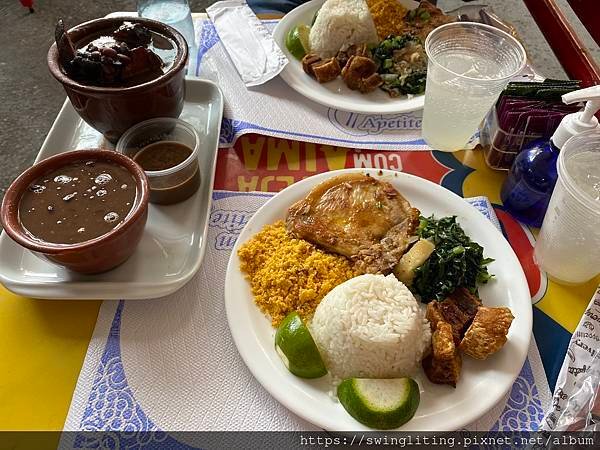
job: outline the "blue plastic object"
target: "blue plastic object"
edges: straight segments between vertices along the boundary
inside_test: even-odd
[[[599,120],[594,116],[600,109],[600,84],[568,93],[561,96],[563,103],[570,104],[586,102],[585,107],[582,111],[569,114],[564,117],[550,139],[541,139],[533,142],[518,154],[502,187],[501,198],[507,211],[523,223],[536,227],[541,227],[557,178],[557,162],[560,150],[570,138],[588,131],[600,129]]]
[[[534,227],[541,227],[557,178],[557,162],[559,150],[549,139],[543,138],[533,142],[524,150],[518,154],[502,187],[501,198],[506,210],[521,222]]]

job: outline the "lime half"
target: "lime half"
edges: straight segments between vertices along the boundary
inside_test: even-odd
[[[317,378],[325,375],[327,371],[318,349],[312,337],[308,328],[303,322],[298,313],[292,312],[283,320],[278,329],[275,336],[275,349],[290,372],[299,377],[306,378]]]
[[[302,59],[309,51],[310,46],[309,41],[310,27],[306,25],[300,25],[291,29],[287,34],[285,43],[288,50],[294,57],[298,59]]]
[[[420,394],[418,384],[412,378],[379,379],[352,378],[343,380],[338,386],[337,393],[340,402],[349,414],[362,424],[375,429],[389,429],[396,428],[407,422],[414,416],[420,401]]]

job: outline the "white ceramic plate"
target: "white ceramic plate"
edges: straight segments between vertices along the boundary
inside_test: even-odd
[[[413,419],[403,426],[401,430],[430,431],[457,430],[482,416],[507,393],[521,369],[526,357],[532,332],[532,309],[529,291],[523,271],[511,247],[495,226],[476,209],[450,191],[427,180],[403,173],[370,169],[348,169],[316,175],[294,184],[273,197],[257,211],[241,233],[232,252],[227,271],[225,287],[226,309],[231,332],[240,354],[255,377],[279,402],[298,415],[318,426],[330,431],[368,430],[351,417],[338,402],[333,401],[328,392],[330,388],[326,377],[315,380],[305,380],[294,376],[285,367],[274,349],[274,331],[269,321],[255,306],[248,282],[240,271],[237,251],[240,246],[265,226],[285,217],[288,207],[305,196],[314,186],[328,178],[345,173],[356,172],[368,173],[391,182],[423,214],[441,216],[454,215],[469,236],[485,248],[485,255],[496,259],[489,267],[496,279],[480,288],[480,295],[485,306],[509,306],[515,317],[508,335],[508,341],[502,350],[484,361],[477,361],[464,356],[462,373],[457,388],[432,384],[422,372],[416,377],[421,389],[421,403]]]
[[[280,75],[289,86],[306,97],[322,105],[341,110],[365,114],[393,114],[413,111],[422,109],[424,104],[424,95],[408,97],[391,98],[387,93],[379,89],[366,95],[356,91],[350,90],[340,78],[328,83],[321,84],[309,76],[303,71],[301,62],[289,53],[285,44],[285,38],[290,29],[297,25],[304,24],[311,24],[314,14],[326,0],[312,0],[296,8],[284,16],[277,25],[273,33],[274,39],[290,61]]]
[[[221,121],[223,112],[223,98],[218,86],[210,81],[187,78],[184,110],[180,117],[194,126],[200,136],[202,147],[199,157],[201,176],[201,186],[197,193],[184,202],[168,206],[150,205],[148,220],[140,244],[130,259],[117,268],[99,275],[84,275],[76,274],[39,258],[13,241],[4,232],[0,237],[0,282],[11,291],[27,297],[54,299],[137,299],[161,297],[176,291],[188,282],[200,267],[205,247],[205,235],[207,230]],[[81,120],[67,98],[38,155],[37,160],[65,151],[79,148],[112,147],[98,132]]]

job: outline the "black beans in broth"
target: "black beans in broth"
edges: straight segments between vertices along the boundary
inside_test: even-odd
[[[68,164],[41,177],[29,186],[19,203],[19,220],[30,236],[37,240],[50,243],[71,244],[83,242],[103,235],[120,225],[134,206],[136,195],[136,181],[126,168],[112,162],[89,160]]]

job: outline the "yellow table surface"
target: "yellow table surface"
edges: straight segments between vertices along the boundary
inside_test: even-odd
[[[20,297],[11,293],[0,285],[0,359],[1,363],[0,378],[0,430],[62,430],[78,377],[94,327],[101,301],[36,300]]]
[[[20,297],[0,286],[0,430],[62,430],[79,374],[97,318],[101,301],[89,301],[38,300]],[[583,285],[575,287],[568,287],[549,282],[547,294],[536,306],[570,332],[573,332],[600,281],[599,277]],[[463,182],[464,197],[483,195],[488,197],[492,203],[500,204],[499,192],[505,173],[491,170],[485,165],[481,151],[464,151],[453,154],[460,162],[475,169]],[[32,439],[41,439],[44,448],[54,446],[47,444],[57,442],[58,436],[39,436],[31,435]],[[22,441],[18,448],[41,448],[41,444],[23,447]],[[261,15],[262,19],[277,18],[276,15]],[[205,14],[193,14],[194,18],[205,17]]]

